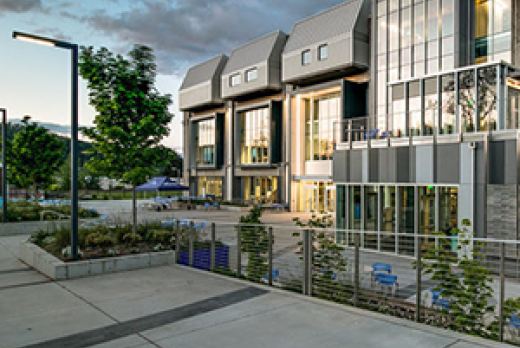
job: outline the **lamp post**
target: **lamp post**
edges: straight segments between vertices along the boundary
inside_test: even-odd
[[[0,109],[2,113],[2,180],[2,211],[3,213],[2,218],[2,222],[6,222],[7,218],[7,174],[6,153],[6,148],[7,128],[6,130],[7,125],[6,120],[7,122],[7,110],[3,108]]]
[[[78,81],[78,45],[66,42],[15,31],[13,33],[13,39],[53,47],[67,49],[71,51],[71,103],[72,110],[71,111],[71,250],[71,255],[74,260],[78,258],[78,169]]]

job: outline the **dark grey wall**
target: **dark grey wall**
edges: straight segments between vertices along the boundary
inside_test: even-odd
[[[360,183],[363,179],[362,170],[363,150],[350,150],[350,162],[348,167],[347,165],[347,167],[349,171],[349,176],[350,182],[355,182]]]
[[[350,151],[334,151],[333,156],[333,182],[349,182],[349,157]]]
[[[492,184],[503,185],[516,184],[516,141],[512,140],[506,141],[494,141],[489,143],[489,183]]]
[[[439,144],[437,147],[437,154],[436,152],[437,160],[436,162],[437,166],[436,170],[437,172],[437,183],[456,183],[460,182],[460,152],[459,148],[460,146],[459,142],[454,144]]]

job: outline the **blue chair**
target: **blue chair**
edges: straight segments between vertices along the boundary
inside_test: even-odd
[[[392,273],[392,269],[391,265],[384,263],[374,263],[372,266],[373,271],[374,273],[379,272],[381,272]]]
[[[334,280],[336,280],[337,276],[336,273],[332,273],[331,275],[331,279]],[[320,271],[322,272],[321,273],[325,275],[326,274],[329,272],[330,271],[328,271],[324,269]]]
[[[514,314],[509,318],[509,325],[516,329],[520,330],[520,318],[518,313]]]
[[[390,288],[392,288],[392,292],[395,296],[395,292],[399,289],[398,288],[397,276],[396,275],[381,273],[379,273],[375,275],[375,279],[377,283],[383,287]]]
[[[164,227],[173,227],[175,224],[175,219],[170,219],[172,220],[162,221],[161,223],[163,228]]]
[[[213,208],[218,209],[219,207],[219,203],[218,202],[214,202],[213,204]]]
[[[279,276],[279,270],[277,269],[273,269],[272,272],[272,277],[273,281],[277,279]],[[269,276],[267,272],[262,278],[263,281],[267,282]]]
[[[205,203],[204,206],[205,209],[208,210],[209,210],[211,206],[210,203]]]

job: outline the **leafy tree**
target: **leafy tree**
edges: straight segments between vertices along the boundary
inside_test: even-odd
[[[172,102],[170,95],[161,95],[154,85],[157,73],[154,54],[150,47],[136,45],[128,54],[128,58],[114,54],[104,47],[95,52],[93,47],[81,47],[79,68],[81,76],[88,81],[90,104],[98,111],[94,121],[95,127],[82,129],[83,134],[93,142],[93,152],[99,155],[90,159],[87,165],[93,172],[123,181],[133,187],[133,202],[132,206],[134,233],[137,225],[135,187],[145,182],[163,163],[160,143],[169,133],[168,125],[173,117],[168,108]]]
[[[241,246],[242,252],[248,252],[248,263],[246,268],[247,272],[247,279],[254,281],[259,282],[264,275],[268,272],[268,266],[266,257],[264,255],[268,252],[269,242],[269,237],[267,229],[262,223],[260,219],[262,214],[262,207],[253,207],[246,216],[241,216],[239,222],[245,226],[241,226]]]
[[[174,177],[178,177],[182,176],[183,165],[183,161],[182,157],[177,154],[173,149],[166,147],[162,146],[162,154],[161,156],[164,161],[164,165],[158,170],[158,176]]]
[[[35,202],[37,202],[38,190],[42,188],[46,189],[52,184],[54,175],[60,166],[62,162],[64,147],[58,137],[36,123],[29,123],[30,117],[26,116],[23,121],[23,129],[14,136],[13,140],[9,142],[6,150],[7,154],[9,182],[20,188],[28,188],[32,187],[34,191]]]
[[[312,293],[316,296],[325,299],[340,302],[345,302],[345,290],[344,286],[335,280],[340,272],[346,272],[347,261],[341,253],[345,249],[336,243],[333,235],[322,230],[332,228],[333,224],[332,217],[329,215],[316,216],[314,213],[306,223],[299,218],[292,218],[297,226],[310,231],[312,238],[312,253],[313,257],[312,264],[312,285],[313,283]],[[294,236],[301,237],[301,233],[295,233]]]
[[[433,290],[441,292],[441,297],[449,302],[447,306],[439,306],[438,311],[440,315],[437,324],[449,329],[483,337],[490,337],[492,329],[487,318],[494,313],[495,307],[487,302],[493,296],[491,272],[486,266],[484,253],[485,245],[481,242],[474,242],[472,255],[463,254],[460,258],[451,250],[451,239],[444,233],[434,233],[440,236],[438,246],[432,245],[425,251],[422,273],[431,275],[431,279],[437,283]],[[468,235],[468,229],[471,225],[469,220],[463,220],[463,230],[455,228],[450,231],[456,235],[462,234]],[[469,242],[465,239],[459,239],[459,248],[466,248]]]

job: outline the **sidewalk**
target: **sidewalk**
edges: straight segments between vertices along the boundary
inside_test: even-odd
[[[248,283],[177,266],[155,268],[63,282],[52,282],[18,261],[16,257],[18,241],[26,237],[0,237],[0,348],[29,347],[53,348],[57,347],[134,348],[171,347],[301,347],[305,348],[328,347],[423,347],[427,348],[506,347],[495,342],[482,340],[380,315],[263,287],[255,287]]]

